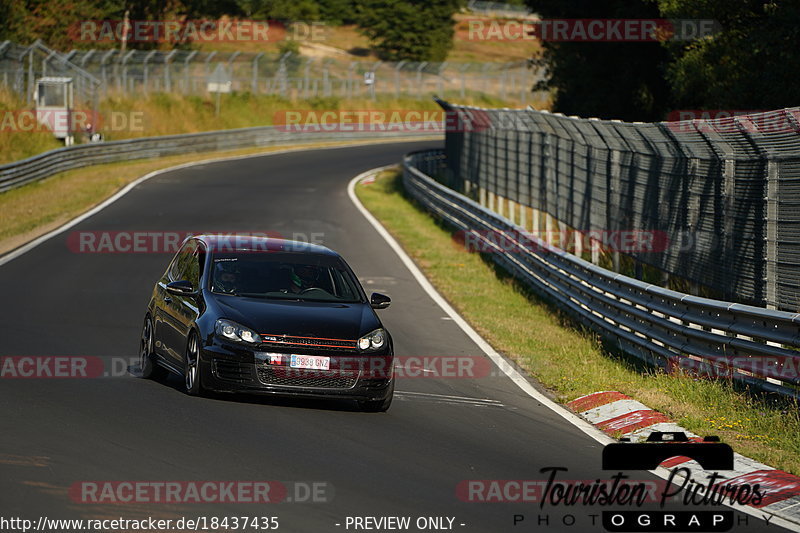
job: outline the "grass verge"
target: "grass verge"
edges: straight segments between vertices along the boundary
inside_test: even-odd
[[[188,162],[212,158],[270,152],[288,149],[295,146],[281,145],[277,146],[198,154],[190,154],[128,162],[104,164],[73,170],[0,194],[0,254],[10,251],[59,226],[93,207],[111,196],[127,184],[152,171]],[[354,144],[367,144],[375,141],[341,143],[325,142],[301,145],[306,148]]]
[[[376,99],[327,97],[299,99],[285,98],[273,95],[254,95],[248,92],[234,92],[220,96],[220,115],[216,116],[216,102],[213,96],[185,95],[170,93],[153,93],[135,96],[111,94],[99,102],[99,130],[107,141],[135,138],[283,124],[286,119],[284,111],[315,111],[318,117],[324,111],[373,111],[396,112],[398,118],[387,118],[387,125],[392,125],[390,121],[404,120],[408,111],[432,112],[441,113],[441,109],[431,98],[421,99],[404,96],[397,98],[380,94]],[[29,132],[29,125],[16,116],[23,111],[30,111],[24,100],[6,90],[0,89],[0,165],[22,159],[63,146],[48,130],[41,128]],[[469,91],[461,103],[485,107],[508,107],[508,101]],[[84,135],[76,135],[76,143],[85,142]]]
[[[697,379],[686,375],[671,375],[642,368],[634,362],[605,350],[596,337],[530,294],[524,287],[477,254],[468,252],[452,238],[451,233],[404,196],[399,172],[385,172],[373,183],[356,187],[357,196],[398,241],[442,294],[477,331],[499,351],[519,364],[563,402],[597,391],[616,390],[629,395],[651,407],[670,416],[679,424],[700,435],[718,435],[738,452],[769,465],[794,474],[800,474],[800,416],[796,405],[781,399],[756,398],[736,389],[726,382]]]

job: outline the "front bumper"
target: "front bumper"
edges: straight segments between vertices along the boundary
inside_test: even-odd
[[[293,369],[288,366],[289,352],[279,352],[273,348],[260,348],[214,344],[202,348],[200,356],[201,379],[205,388],[220,392],[237,392],[292,397],[351,399],[365,401],[383,400],[391,394],[394,376],[393,367],[394,358],[390,348],[376,354],[313,352],[305,350],[291,352],[306,355],[321,355],[330,357],[330,371]],[[280,364],[270,363],[276,359],[283,359]],[[268,354],[284,356],[280,358],[270,358]]]

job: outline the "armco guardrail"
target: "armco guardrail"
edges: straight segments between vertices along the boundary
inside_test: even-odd
[[[383,138],[402,137],[421,137],[435,135],[443,130],[441,124],[421,124],[416,130],[379,132],[373,131],[334,132],[294,131],[285,131],[272,127],[259,127],[145,138],[79,145],[53,150],[27,159],[0,166],[0,193],[69,170],[89,165],[173,155],[285,144],[305,143],[334,140],[338,141],[371,139],[379,136]]]
[[[404,160],[403,177],[406,190],[429,211],[455,229],[465,232],[464,240],[474,244],[542,297],[551,302],[625,352],[667,370],[681,369],[743,382],[760,389],[798,397],[800,390],[800,314],[778,311],[697,297],[669,290],[609,271],[549,245],[507,219],[435,181],[431,176],[444,173],[444,152],[438,150],[408,154]]]

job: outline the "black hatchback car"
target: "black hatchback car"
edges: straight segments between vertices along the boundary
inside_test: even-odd
[[[140,345],[142,377],[155,378],[170,371],[184,378],[186,392],[196,396],[206,391],[239,392],[292,396],[353,399],[366,411],[386,411],[391,404],[394,388],[392,339],[374,311],[389,306],[390,298],[374,292],[369,300],[351,269],[338,254],[322,246],[271,238],[236,235],[197,235],[186,240],[153,290],[144,321]]]

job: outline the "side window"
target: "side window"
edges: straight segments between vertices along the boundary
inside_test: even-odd
[[[182,254],[181,255],[182,250],[179,251],[173,258],[168,268],[167,272],[167,276],[170,282],[176,280],[176,276],[179,272],[179,265]]]
[[[200,279],[203,275],[205,266],[207,250],[203,243],[199,243],[196,254],[198,267],[197,272],[197,282],[196,287],[199,287]]]
[[[184,279],[192,283],[193,287],[196,289],[199,287],[202,263],[201,263],[204,259],[204,254],[199,246],[195,246],[194,250],[186,264],[186,268],[184,272]]]
[[[176,256],[170,269],[169,277],[171,281],[187,280],[192,281],[187,277],[190,273],[191,263],[196,260],[197,244],[196,240],[190,240],[181,248]],[[194,272],[200,272],[196,267]]]

